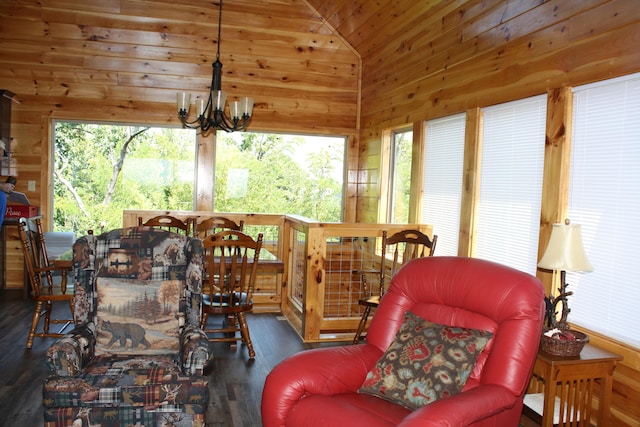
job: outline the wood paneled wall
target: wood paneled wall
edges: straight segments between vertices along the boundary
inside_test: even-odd
[[[407,13],[387,14],[389,22],[374,40],[356,43],[363,61],[361,124],[360,173],[365,180],[359,183],[358,220],[367,221],[377,218],[379,185],[375,171],[379,169],[380,142],[384,131],[413,123],[543,93],[566,86],[577,85],[640,71],[639,32],[640,7],[634,0],[544,1],[507,2],[495,0],[456,2],[393,2],[406,5]],[[419,3],[425,10],[422,14],[415,10]],[[399,24],[407,19],[407,25]]]
[[[379,2],[375,12],[365,9],[370,2],[342,0],[309,0],[363,57],[362,92],[357,220],[364,222],[378,221],[385,176],[379,173],[386,148],[385,138],[389,130],[413,126],[420,131],[419,122],[467,111],[467,132],[460,244],[461,254],[472,254],[473,236],[473,208],[478,182],[477,160],[482,107],[546,93],[549,101],[543,201],[541,247],[546,243],[550,223],[559,220],[566,205],[567,162],[568,148],[566,133],[570,127],[569,87],[640,71],[640,52],[637,48],[640,35],[640,6],[634,0],[541,1],[409,1]],[[640,355],[638,350],[618,344],[596,334],[590,334],[596,344],[625,356],[615,375],[612,421],[613,426],[640,426],[640,409],[632,403],[640,400]],[[551,277],[541,277],[549,287]],[[420,177],[414,176],[413,182],[420,182]]]
[[[218,19],[217,3],[198,0],[93,0],[82,2],[63,0],[5,0],[0,3],[0,88],[10,89],[21,102],[13,111],[13,151],[19,165],[19,191],[26,191],[27,180],[37,181],[36,191],[27,195],[47,213],[49,200],[50,151],[49,128],[52,119],[64,119],[146,123],[179,126],[175,103],[177,90],[206,95],[211,79],[211,63],[215,60]],[[250,129],[255,130],[343,135],[355,140],[359,106],[360,57],[306,3],[292,0],[227,0],[223,7],[220,52],[223,65],[222,85],[230,97],[249,95],[255,97],[255,109]]]
[[[640,10],[637,0],[521,0],[446,0],[225,0],[220,56],[224,66],[223,88],[233,95],[252,95],[257,99],[252,130],[302,132],[348,136],[348,191],[345,218],[377,222],[381,183],[382,139],[392,129],[409,126],[420,129],[419,121],[466,111],[472,136],[481,120],[480,107],[544,93],[558,97],[557,112],[564,108],[562,96],[567,87],[640,71]],[[49,205],[50,167],[50,120],[67,119],[178,125],[174,102],[176,91],[205,92],[209,84],[217,27],[217,10],[212,2],[197,0],[5,0],[0,3],[0,88],[14,91],[22,104],[14,105],[13,121],[14,155],[18,162],[19,179],[18,188],[43,207],[45,216]],[[616,369],[612,415],[613,426],[640,426],[640,358],[637,349],[625,348],[595,335],[597,342],[625,355],[625,361]],[[545,195],[555,204],[542,206],[546,217],[557,216],[562,208],[561,175],[556,183],[552,173],[545,170]],[[550,153],[562,159],[562,139],[554,133],[567,117],[550,119],[547,134],[560,145]],[[474,184],[474,139],[469,136],[465,184]],[[461,236],[461,247],[468,247],[472,233],[468,219]],[[213,138],[207,138],[201,152],[212,153]],[[27,192],[27,180],[36,181],[36,192]],[[471,188],[463,206],[471,206]]]
[[[80,1],[58,0],[2,0],[0,4],[0,88],[13,91],[21,104],[13,104],[12,125],[12,154],[18,165],[18,190],[26,193],[32,203],[40,206],[47,228],[51,206],[51,122],[56,119],[179,126],[175,102],[178,90],[205,95],[211,82],[211,63],[215,60],[218,23],[217,2],[198,0],[96,0]],[[294,0],[226,0],[223,7],[220,52],[223,65],[222,88],[228,92],[228,97],[251,95],[256,100],[250,130],[348,136],[350,180],[357,178],[357,132],[361,65],[359,56],[307,3]],[[214,137],[199,137],[198,209],[211,208],[211,172]],[[7,282],[14,287],[22,285],[22,258],[17,237],[13,232],[7,262]],[[355,220],[355,203],[346,211],[346,219]],[[356,200],[354,181],[349,184],[349,200]],[[27,181],[35,181],[35,191],[28,191]]]

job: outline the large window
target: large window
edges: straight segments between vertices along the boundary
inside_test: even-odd
[[[411,181],[412,155],[413,132],[412,129],[406,129],[391,132],[389,163],[390,161],[389,176],[389,189],[387,205],[387,222],[399,224],[408,222],[409,216]]]
[[[175,210],[192,211],[195,205],[196,130],[149,127],[139,125],[112,125],[61,121],[54,123],[53,206],[54,230],[70,230],[83,235],[89,228],[98,231],[121,227],[123,209]],[[343,201],[345,138],[248,133],[219,133],[216,139],[214,204],[216,212],[292,213],[323,221],[340,221]]]
[[[326,222],[338,222],[342,220],[345,141],[345,137],[330,137],[257,133],[248,132],[229,134],[218,131],[216,143],[214,206],[217,212],[291,213]]]
[[[640,348],[640,317],[637,310],[640,305],[640,287],[638,283],[637,250],[640,234],[637,218],[640,206],[640,73],[631,76],[574,88],[574,110],[568,217],[572,223],[581,224],[586,252],[594,271],[588,273],[567,273],[567,282],[574,293],[570,298],[570,321]]]
[[[193,210],[194,196],[196,141],[196,131],[172,128],[153,128],[142,126],[112,125],[71,122],[54,122],[53,209],[54,230],[70,230],[83,235],[90,229],[97,231],[122,227],[122,210],[129,209]]]
[[[480,197],[476,221],[476,236],[475,256],[511,266],[531,274],[536,272],[541,200],[545,138],[546,96],[538,96],[532,98],[501,104],[483,109],[484,121],[482,139],[480,182]]]
[[[435,255],[441,255],[454,256],[458,255],[458,247],[463,170],[466,114],[465,113],[439,119],[428,121],[426,127],[424,166],[423,181],[424,179],[421,219],[422,223],[433,225],[433,231],[438,237]]]

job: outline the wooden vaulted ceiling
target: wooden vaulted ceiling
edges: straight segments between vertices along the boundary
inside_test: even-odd
[[[436,13],[441,9],[447,8],[454,9],[466,2],[462,1],[454,2],[439,0],[306,0],[330,26],[336,30],[360,55],[364,56],[381,48],[391,39],[395,39],[400,34],[406,33],[408,28],[414,26],[418,22],[428,21],[428,16]]]
[[[122,121],[136,115],[146,122],[175,123],[174,100],[176,91],[206,93],[211,77],[211,63],[215,60],[218,13],[217,0],[5,0],[0,3],[0,81],[28,102],[33,101],[52,114],[73,118]],[[252,128],[277,131],[312,132],[352,135],[359,129],[363,66],[362,57],[378,58],[396,47],[388,42],[404,34],[433,11],[436,17],[443,9],[452,10],[467,2],[396,0],[224,0],[220,58],[223,64],[223,88],[232,95],[253,95],[257,102]]]
[[[550,88],[587,82],[636,70],[634,43],[638,10],[624,0],[596,0],[573,2],[558,0],[224,0],[220,59],[224,65],[222,86],[232,97],[252,94],[256,101],[251,130],[346,135],[352,143],[350,164],[353,170],[360,168],[353,159],[364,159],[372,146],[371,161],[379,164],[377,150],[384,131],[424,120],[546,92]],[[40,173],[43,144],[49,136],[41,130],[48,119],[69,119],[179,125],[174,102],[177,90],[205,95],[211,82],[211,63],[215,60],[218,19],[217,0],[1,0],[0,5],[0,88],[12,90],[23,103],[15,108],[13,135],[23,146],[15,146],[15,154],[25,173]],[[585,55],[585,45],[594,48]]]
[[[218,3],[214,0],[97,0],[85,1],[63,0],[4,0],[0,4],[0,81],[27,102],[41,103],[43,109],[62,116],[119,121],[132,116],[130,109],[135,109],[145,121],[174,123],[176,119],[173,105],[176,91],[205,92],[210,84],[212,63],[215,59],[218,24]],[[223,88],[233,95],[253,95],[256,99],[255,129],[298,131],[305,129],[327,133],[352,133],[356,123],[359,82],[359,62],[357,54],[318,14],[305,0],[226,0],[223,7],[220,58],[223,64]]]

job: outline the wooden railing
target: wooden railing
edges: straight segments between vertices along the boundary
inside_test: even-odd
[[[273,272],[262,274],[257,281],[254,297],[254,312],[278,312],[284,314],[305,342],[333,340],[338,341],[351,340],[361,315],[361,308],[358,304],[358,298],[377,291],[381,239],[384,229],[390,234],[409,228],[417,228],[432,236],[432,227],[427,225],[402,224],[324,223],[293,215],[214,213],[237,221],[243,220],[245,233],[252,235],[264,233],[264,247],[284,262],[284,271],[280,273]],[[213,212],[144,211],[126,210],[123,217],[123,227],[138,225],[138,216],[144,220],[160,214],[168,214],[182,219],[193,218],[197,221],[213,215]]]
[[[171,211],[149,210],[125,210],[123,216],[123,227],[129,227],[138,225],[138,217],[142,218],[143,222],[152,217],[159,215],[171,215],[183,220],[190,219],[199,222],[206,218],[213,216],[224,216],[237,222],[244,220],[244,232],[254,237],[263,232],[263,247],[281,260],[285,260],[285,273],[276,273],[260,274],[256,281],[256,289],[254,295],[254,312],[280,312],[282,300],[281,295],[283,285],[286,281],[286,273],[287,269],[285,253],[282,244],[284,240],[283,233],[285,216],[281,215],[261,214],[214,213],[209,211]]]

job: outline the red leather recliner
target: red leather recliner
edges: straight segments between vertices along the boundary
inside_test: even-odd
[[[518,427],[523,399],[534,363],[542,331],[544,296],[542,284],[533,276],[505,266],[479,259],[456,257],[428,257],[411,261],[397,273],[373,318],[364,344],[308,350],[289,357],[276,366],[266,379],[262,399],[262,419],[264,427],[288,426],[321,427],[430,426]],[[492,331],[495,335],[485,350],[488,354],[487,359],[480,358],[462,392],[412,411],[377,397],[357,393],[367,374],[391,343],[403,320],[405,311],[411,311],[427,320],[437,323]]]

